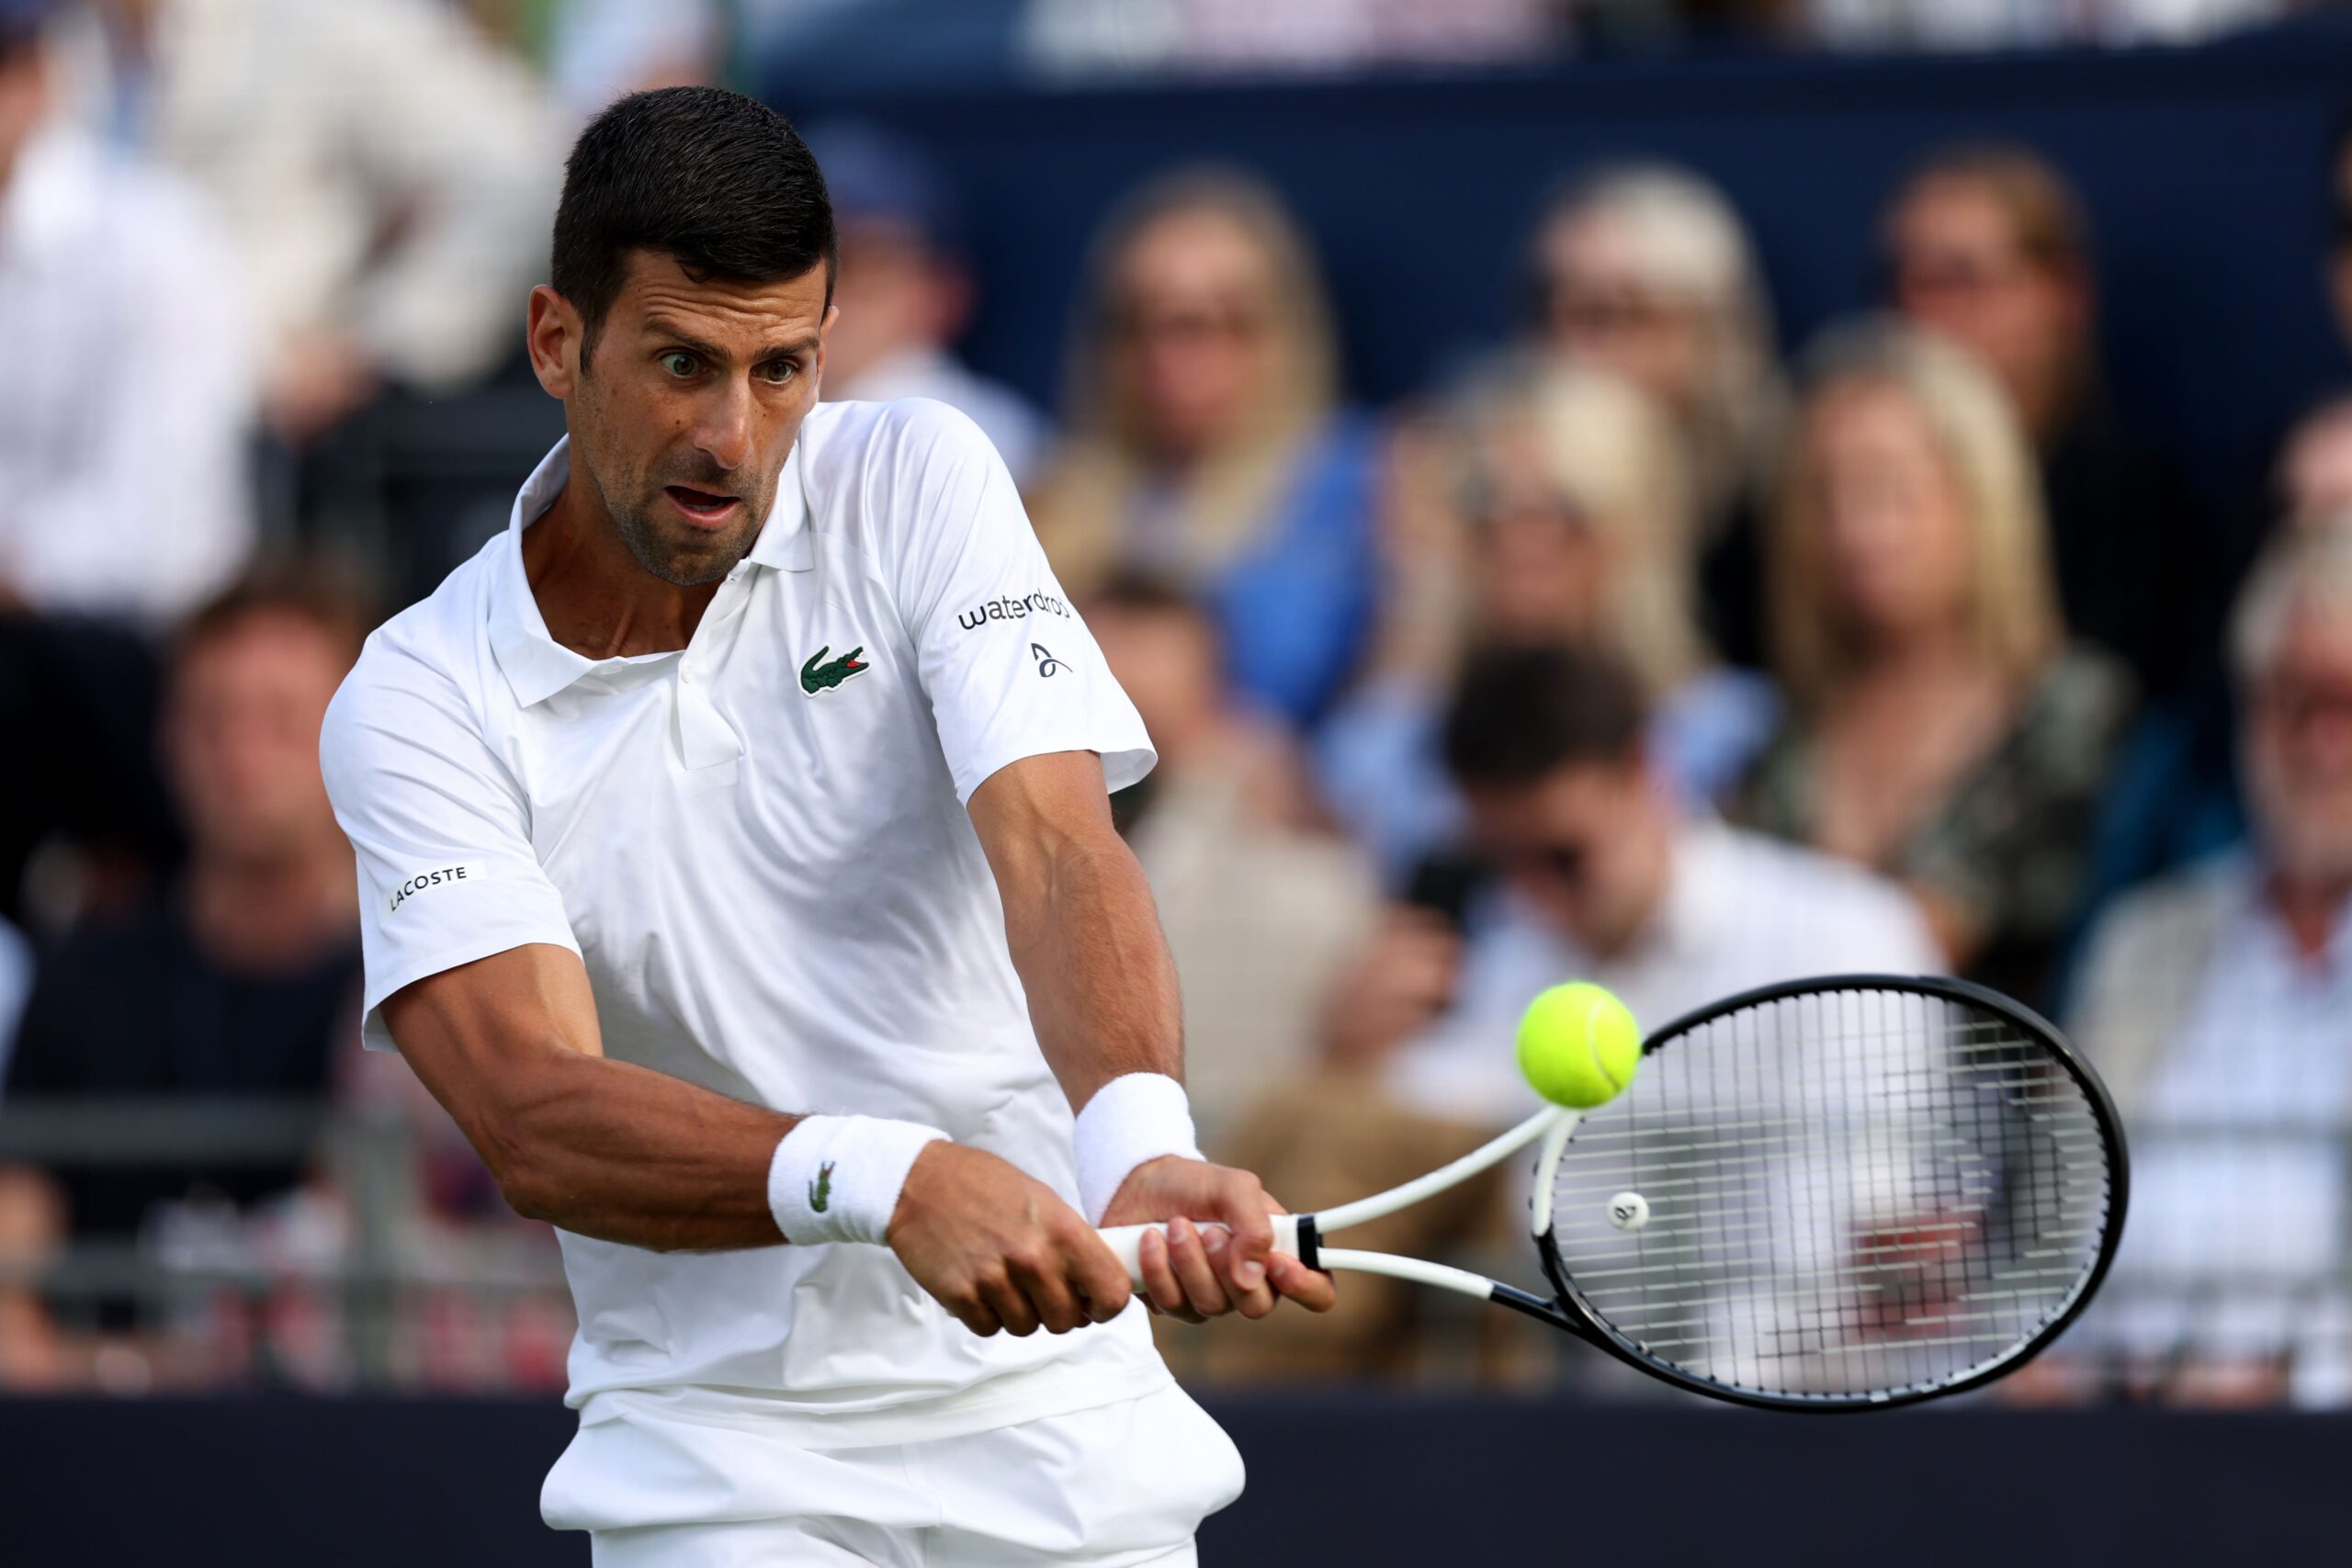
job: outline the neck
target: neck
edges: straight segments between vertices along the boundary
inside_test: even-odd
[[[587,657],[600,659],[673,651],[685,649],[719,584],[673,585],[645,570],[631,554],[593,484],[575,469],[552,505],[525,532],[522,546],[526,578],[554,641]]]
[[[2272,903],[2301,957],[2315,961],[2326,953],[2335,936],[2337,921],[2348,897],[2352,899],[2352,876],[2301,878],[2282,872],[2274,874],[2270,889]]]
[[[347,848],[332,830],[265,852],[243,854],[199,849],[190,863],[186,880],[187,907],[200,949],[232,969],[262,970],[288,967],[347,938],[356,916],[356,893]]]

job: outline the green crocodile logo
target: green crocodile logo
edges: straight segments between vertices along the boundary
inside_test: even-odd
[[[830,1201],[831,1179],[835,1167],[835,1162],[828,1161],[821,1165],[818,1174],[808,1186],[808,1203],[811,1211],[820,1214],[827,1212]]]
[[[828,644],[808,659],[800,670],[800,678],[805,693],[812,696],[839,686],[852,677],[871,668],[869,663],[860,661],[859,656],[863,651],[862,646],[830,662],[824,662],[831,648]]]

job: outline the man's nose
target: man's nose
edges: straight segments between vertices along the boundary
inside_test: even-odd
[[[755,405],[747,381],[729,380],[715,392],[694,433],[694,444],[721,468],[730,471],[744,466],[750,460],[753,441]]]

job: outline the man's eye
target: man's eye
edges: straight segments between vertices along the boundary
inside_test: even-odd
[[[782,385],[788,383],[797,373],[797,365],[787,360],[769,362],[761,366],[759,369],[761,376],[771,384]]]
[[[683,378],[692,375],[698,367],[698,362],[694,355],[682,351],[673,350],[663,353],[658,362],[672,375]]]

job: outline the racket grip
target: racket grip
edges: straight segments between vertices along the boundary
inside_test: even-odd
[[[1100,1228],[1098,1234],[1120,1260],[1132,1284],[1140,1287],[1144,1283],[1140,1269],[1140,1249],[1144,1233],[1155,1230],[1165,1231],[1165,1224],[1151,1223]],[[1297,1257],[1298,1253],[1298,1214],[1276,1214],[1271,1216],[1274,1235],[1273,1251]],[[1199,1228],[1204,1233],[1227,1234],[1227,1227],[1214,1224],[1202,1224]]]

